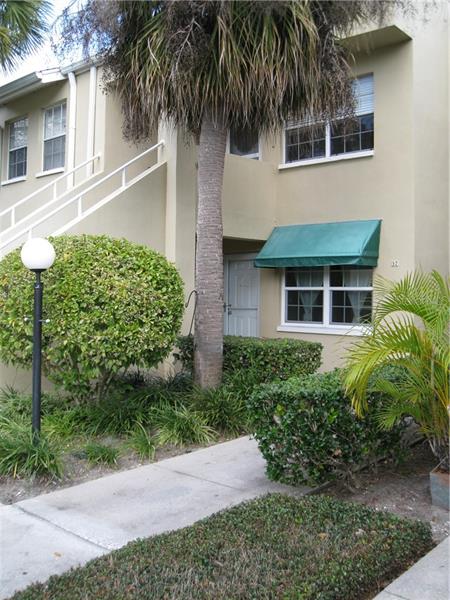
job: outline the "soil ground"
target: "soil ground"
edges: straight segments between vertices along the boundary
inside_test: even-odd
[[[376,472],[370,471],[359,472],[356,483],[358,489],[350,489],[339,483],[328,488],[323,492],[340,498],[365,504],[379,510],[385,510],[406,517],[414,518],[429,522],[431,526],[435,542],[439,542],[449,535],[450,527],[448,511],[432,505],[429,487],[429,473],[436,465],[436,459],[432,454],[427,443],[421,443],[413,448],[408,459],[397,465],[387,462],[379,465]]]

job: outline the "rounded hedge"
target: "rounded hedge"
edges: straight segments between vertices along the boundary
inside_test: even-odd
[[[183,284],[176,268],[161,255],[147,247],[122,239],[115,239],[104,236],[85,235],[81,236],[63,236],[50,239],[56,250],[55,264],[41,276],[44,283],[44,319],[51,319],[43,327],[43,371],[51,381],[77,397],[102,396],[116,373],[133,365],[145,368],[155,367],[170,352],[180,327],[183,313]],[[0,360],[17,366],[30,367],[32,354],[32,315],[34,275],[21,264],[20,250],[14,250],[0,261]]]
[[[387,399],[378,392],[370,391],[370,409],[363,419],[357,417],[345,392],[340,369],[335,371],[292,378],[286,381],[259,385],[247,401],[252,432],[267,463],[268,478],[292,485],[303,484],[314,486],[339,478],[351,480],[355,471],[362,467],[376,463],[380,458],[397,457],[402,450],[402,433],[406,426],[404,421],[387,431],[380,429],[378,416]]]

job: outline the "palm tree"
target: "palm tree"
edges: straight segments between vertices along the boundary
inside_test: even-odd
[[[43,0],[2,0],[0,4],[0,67],[5,70],[11,70],[16,67],[18,62],[36,50],[44,40],[47,29],[47,20],[52,11],[51,3]]]
[[[167,120],[198,140],[198,207],[195,285],[199,295],[195,319],[195,372],[197,383],[204,387],[219,385],[222,371],[223,315],[222,191],[227,132],[231,127],[242,128],[249,127],[262,133],[275,133],[287,118],[301,119],[313,115],[325,119],[352,112],[353,103],[349,52],[339,40],[355,26],[369,20],[382,18],[396,2],[349,0],[344,1],[300,0],[245,0],[123,1],[87,0],[85,7],[73,18],[66,14],[63,36],[69,49],[80,42],[100,53],[107,68],[106,83],[121,99],[126,135],[135,141],[148,139],[161,119]]]
[[[449,421],[449,378],[450,358],[449,333],[450,311],[450,282],[436,272],[428,273],[416,272],[395,283],[379,278],[374,288],[380,297],[375,310],[372,331],[351,348],[345,378],[346,388],[352,399],[354,407],[360,415],[367,410],[366,391],[371,384],[378,390],[388,395],[390,399],[380,415],[382,427],[389,428],[406,416],[413,417],[430,443],[433,453],[441,460],[448,459]],[[388,377],[389,370],[385,367],[398,367],[398,377]]]

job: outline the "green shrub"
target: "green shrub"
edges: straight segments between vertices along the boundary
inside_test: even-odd
[[[374,597],[380,589],[433,547],[429,524],[405,519],[357,504],[347,503],[324,496],[312,496],[299,499],[276,494],[247,502],[213,515],[183,529],[135,541],[122,548],[62,575],[51,577],[46,583],[36,583],[13,596],[12,600],[144,600],[169,598],[179,600],[359,600]]]
[[[84,447],[84,452],[88,461],[92,464],[105,464],[111,466],[116,466],[119,453],[118,449],[95,442],[91,442]]]
[[[267,471],[269,478],[291,484],[317,485],[336,478],[350,477],[356,468],[384,456],[396,455],[401,447],[401,433],[405,425],[401,423],[389,431],[380,431],[378,424],[377,414],[385,400],[380,394],[373,392],[371,396],[371,409],[363,419],[358,418],[343,390],[341,371],[336,370],[328,373],[311,375],[282,382],[262,385],[255,390],[248,402],[251,424],[261,451],[267,462]]]
[[[133,429],[128,433],[127,446],[139,455],[140,458],[145,459],[153,459],[155,454],[156,442],[141,422],[137,421]]]
[[[318,369],[321,363],[322,344],[284,338],[274,339],[265,339],[250,337],[225,336],[223,345],[224,365],[224,373],[250,369],[257,373],[259,382],[265,382],[277,379],[286,379],[290,377],[313,373]],[[194,340],[193,336],[179,336],[177,340],[178,352],[175,356],[181,361],[185,370],[192,371],[193,365]]]
[[[234,390],[224,385],[216,389],[205,389],[197,388],[192,392],[191,401],[192,408],[203,416],[207,424],[215,430],[224,433],[228,433],[236,435],[247,431],[248,423],[247,406],[246,408],[245,398]]]
[[[34,442],[30,423],[11,420],[0,416],[0,475],[15,477],[48,476],[54,478],[60,478],[63,473],[59,450],[48,436],[41,432],[38,442]]]
[[[116,373],[133,365],[146,368],[153,367],[170,353],[179,329],[183,312],[183,288],[181,279],[175,267],[162,256],[147,247],[135,244],[124,239],[113,239],[106,236],[63,236],[52,239],[56,252],[56,262],[42,277],[45,287],[44,317],[51,319],[43,328],[43,370],[50,380],[76,397],[103,397]],[[19,250],[14,250],[0,261],[0,357],[4,362],[30,368],[32,351],[31,337],[32,323],[22,317],[32,314],[33,276],[21,263]]]
[[[208,425],[204,416],[200,413],[194,410],[190,406],[165,404],[154,410],[154,422],[158,431],[156,439],[160,445],[169,444],[177,445],[190,444],[206,444],[215,440],[215,431]]]

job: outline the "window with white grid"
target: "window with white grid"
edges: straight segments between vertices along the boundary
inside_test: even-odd
[[[373,150],[374,146],[374,82],[373,73],[356,78],[353,84],[356,104],[354,117],[350,119],[337,119],[330,122],[314,123],[309,120],[299,123],[292,120],[286,124],[284,136],[284,162],[289,163],[321,159],[329,159],[336,156]]]
[[[8,158],[8,179],[13,179],[26,176],[27,170],[27,154],[28,132],[28,118],[24,117],[14,121],[9,124],[9,135]]]
[[[44,148],[43,171],[51,170],[64,167],[65,163],[66,120],[66,104],[65,102],[46,109],[44,113]]]
[[[360,325],[370,324],[372,312],[372,296],[373,290],[372,283],[373,269],[365,267],[341,266],[286,268],[284,274],[284,324],[304,324],[329,326]]]

